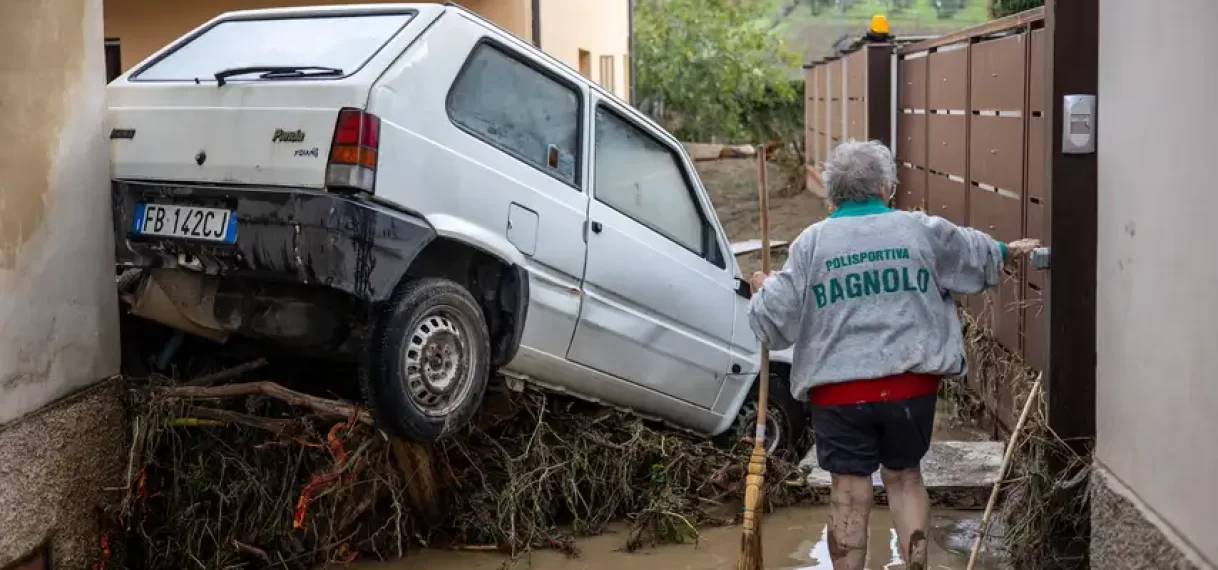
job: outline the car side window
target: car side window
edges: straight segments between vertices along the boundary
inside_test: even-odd
[[[579,188],[581,95],[576,88],[547,75],[491,43],[484,41],[476,46],[455,80],[448,97],[448,110],[451,120],[469,133],[560,180]]]
[[[608,109],[599,106],[595,119],[595,151],[594,193],[596,199],[721,267],[725,265],[720,249],[696,199],[696,193],[685,173],[679,156],[669,147]]]

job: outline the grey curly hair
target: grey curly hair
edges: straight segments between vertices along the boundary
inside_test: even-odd
[[[896,183],[896,166],[891,150],[879,141],[861,141],[851,140],[840,144],[832,151],[824,169],[824,179],[829,200],[835,205],[853,201],[864,201],[871,198],[883,198],[885,192],[891,192]]]

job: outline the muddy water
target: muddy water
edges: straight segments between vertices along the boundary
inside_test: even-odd
[[[579,542],[580,557],[572,560],[555,551],[538,551],[514,563],[502,555],[485,552],[430,550],[416,553],[396,562],[357,565],[359,570],[626,570],[734,570],[740,549],[740,529],[736,526],[704,529],[697,544],[669,545],[628,553],[621,550],[625,537],[624,528]],[[819,507],[785,509],[768,514],[763,522],[763,557],[767,570],[831,570],[826,539],[827,510]],[[939,512],[933,515],[928,570],[963,570],[967,564],[967,550],[972,538],[958,535],[954,529],[979,517],[979,513]],[[878,509],[872,512],[867,570],[893,570],[904,569],[890,515],[886,509]],[[993,566],[979,565],[983,570],[994,570]]]

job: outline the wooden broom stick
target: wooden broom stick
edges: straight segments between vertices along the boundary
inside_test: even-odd
[[[1005,477],[1023,428],[1028,418],[1034,402],[1038,399],[1043,376],[1043,371],[1038,376],[1031,389],[1007,446],[1000,468],[999,475],[988,500],[979,531],[974,543],[967,566],[967,570],[974,570],[975,566],[978,561],[982,543],[987,533],[991,517],[998,498],[1001,485]]]
[[[761,365],[758,380],[759,385],[757,411],[757,420],[754,437],[754,445],[748,465],[744,503],[742,549],[737,566],[737,570],[759,570],[763,568],[762,560],[760,522],[763,509],[763,495],[767,460],[766,443],[766,414],[768,406],[769,374],[769,346],[763,341],[760,348]],[[758,145],[758,167],[761,249],[761,260],[762,272],[768,275],[771,269],[766,172],[766,145]]]

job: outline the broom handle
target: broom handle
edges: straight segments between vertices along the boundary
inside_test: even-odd
[[[761,247],[761,267],[764,274],[768,275],[771,270],[771,249],[768,216],[768,200],[766,162],[766,145],[758,146],[758,169]],[[758,409],[755,440],[755,446],[765,450],[766,420],[768,404],[770,357],[768,344],[762,341],[760,351],[760,369],[758,399]]]
[[[1043,376],[1043,371],[1037,378],[1032,387],[1007,446],[1000,468],[998,478],[989,497],[978,534],[974,542],[966,570],[973,570],[978,560],[981,545],[987,533],[991,517],[998,497],[1001,484],[1004,479],[1018,441],[1021,432],[1027,420],[1034,401],[1038,398]]]

